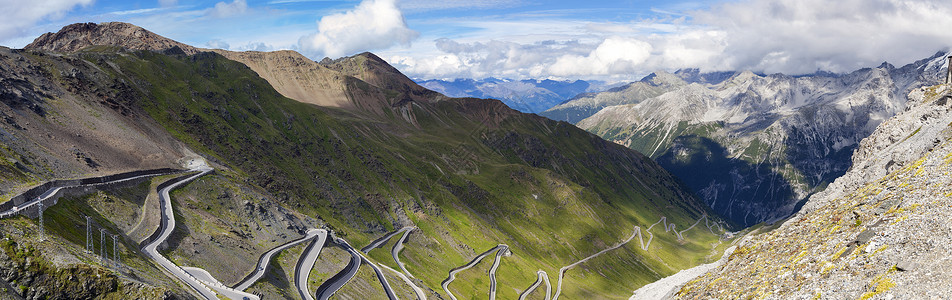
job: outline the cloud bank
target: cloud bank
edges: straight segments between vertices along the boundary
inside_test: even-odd
[[[722,68],[746,68],[768,72],[804,73],[821,69],[838,72],[842,72],[876,64],[885,60],[896,62],[908,62],[947,47],[952,39],[952,2],[947,1],[873,0],[843,0],[835,1],[813,0],[757,0],[719,5],[710,10],[694,12],[694,23],[716,29],[724,34],[725,47],[719,57],[724,60]]]
[[[353,54],[357,52],[388,48],[397,45],[403,45],[408,46],[419,34],[415,31],[408,28],[402,13],[397,7],[394,0],[363,0],[355,9],[346,12],[325,16],[318,21],[318,33],[302,37],[299,41],[299,48],[309,54],[318,56],[339,57]]]
[[[560,78],[635,79],[658,69],[699,68],[703,71],[742,70],[770,73],[804,74],[818,71],[844,72],[877,65],[884,61],[902,65],[952,47],[952,1],[920,0],[745,0],[718,4],[702,10],[684,11],[661,19],[633,20],[629,23],[609,22],[566,23],[564,27],[533,34],[508,34],[504,28],[516,28],[503,22],[485,21],[481,24],[468,21],[465,25],[483,29],[475,35],[453,40],[442,38],[432,40],[436,49],[420,54],[403,52],[387,57],[399,68],[414,77],[436,78],[504,76],[514,78]],[[550,19],[538,19],[524,22],[558,23]],[[554,35],[550,32],[576,32],[576,35]]]

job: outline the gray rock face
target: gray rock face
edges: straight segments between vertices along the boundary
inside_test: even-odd
[[[594,107],[598,112],[577,122],[577,126],[615,142],[640,151],[652,157],[694,189],[715,211],[742,225],[751,225],[764,221],[778,220],[790,214],[810,195],[820,191],[851,167],[850,159],[861,140],[871,134],[881,122],[906,109],[907,93],[922,86],[934,84],[944,77],[946,56],[939,53],[932,57],[898,68],[885,63],[877,68],[868,68],[841,75],[823,73],[805,76],[761,75],[747,71],[712,76],[704,81],[682,73],[653,76],[655,90],[638,94],[629,90],[646,82],[633,83],[628,90],[603,93],[567,102],[542,115],[567,107]]]

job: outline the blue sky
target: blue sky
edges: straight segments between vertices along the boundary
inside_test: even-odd
[[[294,49],[318,61],[327,55],[333,58],[371,50],[414,78],[527,78],[633,80],[655,70],[673,70],[690,67],[705,70],[752,70],[757,72],[799,74],[821,70],[845,72],[887,61],[900,65],[948,49],[952,39],[952,2],[941,0],[759,0],[643,1],[423,0],[264,0],[183,1],[175,0],[125,1],[103,0],[0,0],[0,32],[0,45],[21,48],[43,32],[54,31],[69,23],[118,21],[129,22],[165,36],[195,46],[241,51]]]

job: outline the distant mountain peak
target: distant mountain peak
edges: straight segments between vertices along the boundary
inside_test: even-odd
[[[641,81],[648,83],[655,86],[674,86],[687,84],[687,82],[678,76],[674,74],[661,70],[660,71],[656,71],[644,77]]]
[[[739,84],[746,82],[748,82],[752,79],[756,77],[760,77],[759,75],[749,70],[746,70],[736,75],[732,78],[730,80],[732,83]]]

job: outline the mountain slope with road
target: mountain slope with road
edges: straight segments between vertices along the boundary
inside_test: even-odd
[[[74,122],[103,131],[132,130],[157,133],[130,137],[158,144],[153,152],[132,153],[179,167],[183,158],[201,156],[217,171],[173,191],[171,207],[177,221],[163,254],[176,265],[201,268],[224,285],[236,285],[256,267],[263,252],[298,238],[315,226],[322,227],[357,248],[397,228],[417,227],[405,240],[399,263],[362,257],[360,263],[383,266],[376,273],[394,287],[392,293],[414,293],[394,270],[406,270],[424,291],[445,296],[439,286],[449,270],[472,259],[478,251],[505,243],[511,253],[494,269],[497,298],[512,298],[536,281],[538,269],[557,275],[559,268],[611,247],[628,236],[634,226],[646,227],[661,217],[683,229],[715,215],[679,182],[646,156],[565,124],[511,110],[498,100],[450,98],[419,86],[371,53],[313,63],[290,51],[264,53],[211,51],[183,45],[126,23],[75,24],[40,38],[23,50],[3,49],[1,62],[22,67],[0,65],[9,77],[22,76],[15,89],[3,84],[3,95],[37,94],[36,98],[18,97],[4,103],[11,120],[0,125],[27,148],[36,140],[82,139],[67,125],[60,131],[32,130],[33,123],[56,123],[51,118],[88,112],[87,119],[101,116],[106,121]],[[679,235],[656,233],[652,246],[618,253],[630,266],[601,261],[585,263],[585,270],[604,270],[612,277],[578,276],[562,287],[561,294],[625,297],[642,284],[704,262],[720,233],[698,227]],[[489,293],[488,277],[464,270],[452,285],[458,296],[470,298]],[[296,293],[272,293],[292,287],[294,279],[268,272],[245,292],[266,293],[264,297],[295,297]],[[368,297],[381,287],[378,279],[356,276],[351,297]],[[24,186],[44,173],[29,168],[40,162],[15,149],[9,155],[21,160]],[[325,254],[341,252],[324,249],[316,258],[314,269],[338,268]],[[70,147],[46,147],[50,157],[69,158]],[[79,149],[84,153],[95,153],[123,148],[97,144]],[[145,211],[161,207],[148,198],[141,200]],[[91,173],[89,166],[70,168],[77,173]],[[326,281],[325,275],[312,273],[310,278]],[[57,101],[64,98],[74,99],[65,106]],[[287,271],[295,266],[272,266]],[[312,294],[319,285],[309,283]]]

